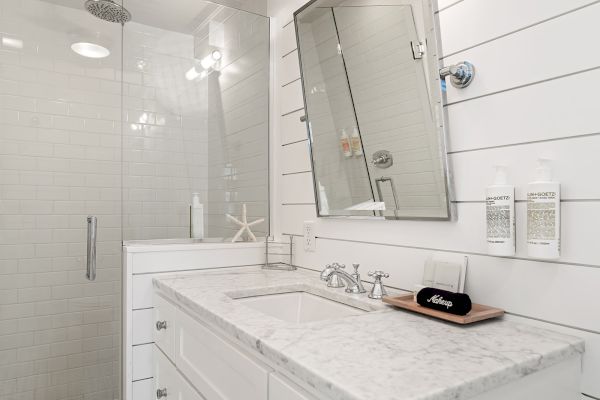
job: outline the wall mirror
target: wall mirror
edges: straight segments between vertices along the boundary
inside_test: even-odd
[[[431,0],[407,0],[402,3],[382,0],[377,4],[370,0],[314,0],[295,12],[295,19],[306,113],[305,119],[309,138],[318,215],[322,217],[343,216],[366,216],[393,219],[435,219],[446,220],[451,218],[449,174],[447,163],[440,72],[437,31]]]

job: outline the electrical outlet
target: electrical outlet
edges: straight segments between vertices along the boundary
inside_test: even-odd
[[[314,221],[304,221],[303,230],[304,247],[305,251],[312,252],[316,252],[316,243]]]

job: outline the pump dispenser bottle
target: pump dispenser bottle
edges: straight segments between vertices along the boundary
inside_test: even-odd
[[[357,127],[353,127],[353,132],[351,138],[351,147],[353,152],[355,156],[359,156],[363,155],[362,145],[359,132]]]
[[[342,129],[341,132],[340,143],[343,155],[348,158],[352,156],[352,151],[351,146],[350,139],[345,129]]]
[[[508,184],[507,174],[507,170],[505,166],[497,165],[494,183],[486,189],[487,242],[489,254],[497,256],[511,256],[515,255],[515,209],[514,196],[515,190],[514,186]]]
[[[556,259],[560,257],[560,206],[560,183],[552,181],[551,175],[550,160],[544,159],[539,159],[536,174],[536,180],[528,185],[527,198],[527,233],[528,255],[534,258],[545,259]]]
[[[192,239],[204,239],[204,212],[203,205],[200,201],[200,193],[192,193],[192,204],[190,209],[191,215],[190,221],[191,227],[190,232]]]

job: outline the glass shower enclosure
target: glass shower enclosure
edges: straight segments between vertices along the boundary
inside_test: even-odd
[[[269,234],[268,122],[269,86],[269,24],[267,18],[202,0],[151,1],[139,0],[116,1],[130,11],[133,19],[123,25],[104,21],[85,11],[84,0],[0,0],[0,398],[4,400],[121,400],[121,346],[122,246],[125,240],[186,239],[190,234],[190,205],[192,193],[198,193],[203,202],[206,237],[230,238],[236,230],[225,219],[225,213],[238,214],[245,203],[250,217],[268,219],[257,230],[257,237]]]

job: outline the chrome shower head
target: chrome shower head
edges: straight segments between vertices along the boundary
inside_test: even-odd
[[[131,20],[131,13],[121,5],[111,0],[87,0],[85,3],[85,9],[93,15],[105,21],[123,24]]]

